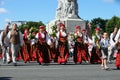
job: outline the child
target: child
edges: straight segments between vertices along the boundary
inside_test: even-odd
[[[109,69],[109,67],[107,65],[107,61],[108,49],[109,45],[110,46],[108,37],[108,33],[104,32],[103,34],[103,38],[101,39],[100,44],[102,56],[102,64],[101,65],[102,69]]]

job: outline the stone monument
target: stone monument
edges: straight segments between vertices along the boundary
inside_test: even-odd
[[[59,23],[64,23],[68,32],[75,32],[75,26],[79,26],[77,25],[81,26],[82,29],[85,29],[86,23],[86,22],[79,17],[78,12],[78,5],[77,0],[58,0],[58,7],[57,7],[55,19],[47,24],[46,27],[48,32],[50,32],[50,27],[54,25],[59,25]]]

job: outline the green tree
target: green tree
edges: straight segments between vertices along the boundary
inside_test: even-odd
[[[106,30],[108,33],[109,35],[112,31],[113,33],[114,27],[120,27],[120,18],[116,16],[114,16],[109,20],[107,21],[106,26]]]
[[[31,21],[27,22],[27,23],[20,26],[19,27],[19,28],[23,34],[25,28],[31,29],[30,28],[32,27],[38,29],[38,27],[42,25],[43,26],[45,26],[43,22],[42,24],[42,21],[37,22]]]
[[[100,28],[102,33],[106,31],[105,27],[106,23],[108,20],[105,20],[99,17],[97,18],[95,18],[91,20],[91,25],[92,33],[96,32],[95,31],[95,28],[98,27]]]

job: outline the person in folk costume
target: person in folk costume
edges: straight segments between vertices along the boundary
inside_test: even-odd
[[[103,38],[100,40],[100,44],[102,56],[102,61],[101,65],[102,69],[108,69],[109,67],[107,65],[107,61],[108,53],[108,49],[110,46],[109,38],[108,37],[108,33],[104,32],[103,34]]]
[[[116,43],[119,42],[120,30],[120,28],[119,28],[115,37],[115,41]]]
[[[36,39],[38,39],[37,46],[37,60],[39,64],[46,65],[49,63],[50,63],[51,59],[50,51],[50,47],[52,44],[50,37],[49,37],[47,32],[46,31],[44,26],[39,26],[39,31],[36,35]]]
[[[51,58],[55,61],[53,62],[57,62],[57,58],[58,60],[56,53],[56,37],[54,36],[50,36],[52,44],[50,47]]]
[[[83,37],[83,41],[86,53],[86,57],[88,58],[89,56],[88,50],[89,42],[89,36],[88,38],[87,32],[84,28],[82,31]]]
[[[30,52],[32,60],[33,62],[36,58],[36,40],[35,35],[36,37],[36,33],[33,29],[29,35],[30,43],[30,48],[31,46],[30,50],[31,48]]]
[[[75,42],[74,44],[74,37],[75,39],[74,33],[70,32],[72,33],[69,33],[68,38],[69,47],[69,51],[70,57],[73,57],[74,50],[74,46]]]
[[[68,39],[67,38],[68,36],[66,32],[65,25],[62,23],[60,23],[60,25],[59,30],[56,35],[58,40],[57,52],[58,54],[58,64],[62,64],[63,62],[65,65],[69,56],[69,52],[68,43]]]
[[[88,59],[87,57],[85,48],[83,39],[83,35],[81,31],[81,27],[80,26],[76,26],[75,39],[76,39],[74,47],[74,52],[73,57],[75,64],[80,63],[81,65],[82,61],[83,59],[85,62],[89,60]]]
[[[30,47],[29,32],[28,28],[25,28],[23,36],[24,43],[23,50],[23,59],[25,63],[28,62],[30,62],[31,58],[30,51],[31,50]]]
[[[115,44],[117,44],[119,42],[120,32],[120,28],[119,28],[116,35],[114,39],[115,40]],[[114,53],[114,58],[116,58],[116,53]]]
[[[120,69],[120,35],[116,44],[118,51],[116,56],[116,60],[115,65],[117,69]]]
[[[108,62],[111,63],[112,58],[113,60],[113,55],[117,53],[117,48],[116,44],[115,37],[117,33],[118,29],[117,27],[114,27],[114,31],[110,34],[110,46],[108,52],[109,50],[108,55]]]
[[[116,56],[116,60],[115,67],[116,65],[117,69],[120,69],[120,28],[119,28],[117,33],[115,37],[115,42],[117,45],[118,52]]]
[[[95,33],[92,37],[93,42],[92,43],[93,48],[92,46],[92,52],[91,52],[90,57],[91,59],[90,58],[90,63],[94,64],[99,63],[101,63],[101,57],[100,44],[99,43],[102,37],[102,35],[100,33],[100,28],[95,28]]]
[[[119,35],[118,42],[116,44],[118,51],[116,56],[116,60],[115,65],[117,69],[120,69],[120,37]]]
[[[13,65],[16,66],[17,64],[16,58],[20,49],[23,45],[23,38],[22,34],[18,29],[17,24],[13,23],[15,24],[12,24],[12,28],[11,31],[8,32],[8,35],[7,35],[10,41],[11,45],[12,57]]]
[[[9,31],[9,25],[6,25],[5,28],[5,30],[1,32],[0,41],[1,46],[2,50],[2,55],[3,63],[7,62],[9,64],[11,62],[10,59],[10,42],[7,36],[7,35]]]

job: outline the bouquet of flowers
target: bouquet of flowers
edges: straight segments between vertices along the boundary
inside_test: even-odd
[[[51,30],[52,28],[52,30],[50,34],[50,36],[56,37],[57,27],[55,24],[54,26],[52,26]]]

